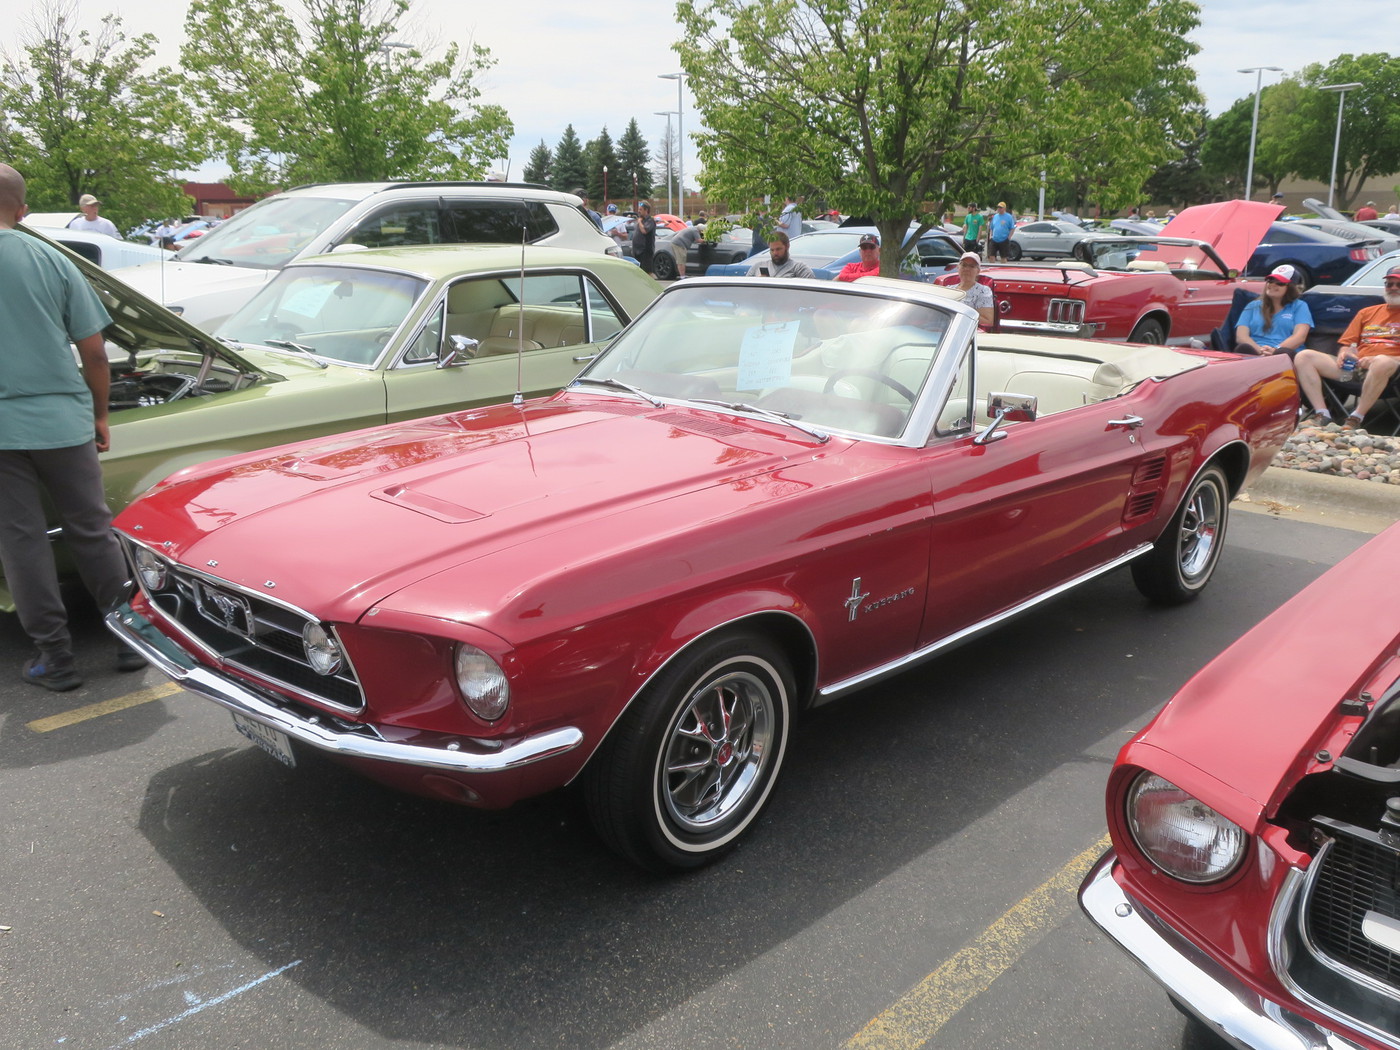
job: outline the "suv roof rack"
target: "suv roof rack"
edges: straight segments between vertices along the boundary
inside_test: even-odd
[[[526,182],[472,181],[388,181],[383,184],[380,191],[414,188],[483,187],[517,189],[532,189],[552,191],[552,187],[537,183]],[[328,186],[348,185],[346,182],[318,182],[292,186],[281,192]],[[384,180],[365,180],[369,185]]]

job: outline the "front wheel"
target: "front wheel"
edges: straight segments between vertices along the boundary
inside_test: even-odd
[[[653,264],[653,275],[659,280],[670,280],[675,278],[677,271],[675,257],[668,249],[657,253],[654,257]]]
[[[1151,600],[1164,604],[1180,604],[1196,598],[1210,581],[1222,550],[1227,529],[1230,497],[1227,479],[1221,467],[1211,465],[1198,475],[1168,526],[1150,551],[1132,562],[1133,579],[1140,592]]]
[[[618,722],[585,771],[584,790],[591,821],[605,842],[624,857],[655,872],[697,868],[714,860],[732,848],[758,817],[770,795],[783,761],[791,720],[795,681],[785,656],[765,638],[747,633],[725,633],[696,645],[658,675]]]
[[[1022,257],[1022,249],[1020,245],[1015,242],[1008,242],[1006,249],[1006,256],[1009,262],[1014,262],[1019,261]]]

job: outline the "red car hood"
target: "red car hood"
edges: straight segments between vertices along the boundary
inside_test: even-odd
[[[218,577],[306,608],[327,619],[354,620],[383,597],[439,571],[534,543],[567,529],[596,528],[627,543],[627,512],[664,503],[689,492],[751,478],[815,454],[829,454],[841,439],[817,447],[809,436],[783,427],[683,409],[655,411],[632,401],[559,396],[549,400],[440,417],[234,458],[186,472],[132,504],[118,519],[116,527],[198,569],[209,567]]]
[[[1160,236],[1190,238],[1210,243],[1225,264],[1233,270],[1242,271],[1273,222],[1283,210],[1281,206],[1262,202],[1239,200],[1188,207],[1167,223]]]
[[[1314,755],[1322,747],[1338,753],[1332,737],[1341,717],[1339,703],[1371,685],[1380,667],[1395,660],[1400,631],[1391,581],[1400,577],[1400,528],[1400,524],[1379,535],[1277,610],[1196,675],[1129,747],[1132,761],[1166,775],[1170,764],[1184,762],[1253,803],[1251,809],[1270,813],[1308,769],[1317,765]],[[1327,615],[1328,610],[1346,609],[1341,621]],[[1248,813],[1226,813],[1238,821]],[[1153,758],[1152,749],[1169,758]],[[1393,666],[1384,677],[1394,679]]]

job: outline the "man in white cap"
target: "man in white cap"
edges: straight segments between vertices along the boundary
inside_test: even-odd
[[[1384,277],[1384,303],[1359,311],[1339,340],[1336,356],[1314,350],[1302,350],[1294,357],[1294,368],[1300,388],[1316,414],[1311,420],[1313,426],[1334,422],[1322,397],[1322,379],[1338,380],[1343,378],[1343,364],[1355,360],[1355,376],[1362,379],[1362,387],[1355,407],[1342,424],[1343,431],[1359,429],[1368,413],[1400,370],[1400,266],[1392,266]]]
[[[83,194],[79,200],[78,205],[84,216],[71,221],[66,228],[106,235],[119,240],[121,236],[114,224],[108,219],[99,216],[98,212],[101,202],[93,194]]]

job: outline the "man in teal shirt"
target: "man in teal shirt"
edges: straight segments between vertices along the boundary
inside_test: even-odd
[[[59,692],[83,685],[74,665],[71,640],[49,539],[42,495],[46,493],[57,510],[66,542],[86,585],[104,611],[123,599],[127,575],[121,551],[111,531],[111,512],[106,504],[98,455],[109,447],[108,402],[110,375],[103,333],[111,318],[78,269],[55,248],[14,228],[26,213],[24,180],[14,168],[0,163],[0,283],[6,290],[0,298],[0,559],[21,623],[38,651],[21,672],[25,681]],[[138,670],[146,662],[137,654],[122,647],[118,659],[119,670]],[[70,344],[77,347],[82,369],[74,360]]]

